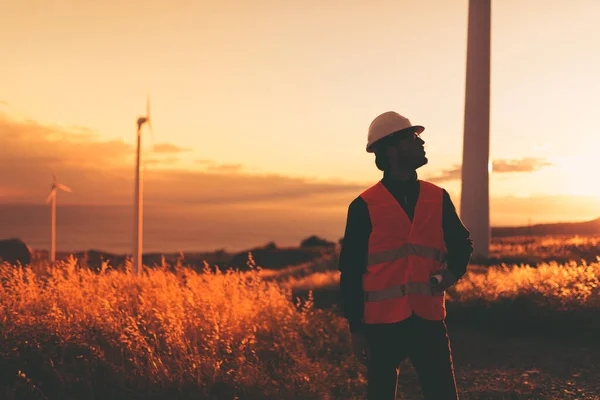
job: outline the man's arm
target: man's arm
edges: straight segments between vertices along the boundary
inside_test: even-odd
[[[341,273],[340,280],[340,284],[344,317],[348,320],[350,331],[354,333],[362,331],[363,325],[362,321],[364,310],[364,298],[362,286],[362,276],[366,269],[368,257],[368,241],[372,229],[367,205],[361,197],[357,197],[350,205],[348,209],[346,227],[341,249],[338,268]]]
[[[447,250],[447,267],[454,275],[459,280],[466,272],[473,250],[473,242],[470,237],[470,233],[464,225],[457,214],[455,207],[448,193],[445,189],[443,192],[443,226],[444,238]]]

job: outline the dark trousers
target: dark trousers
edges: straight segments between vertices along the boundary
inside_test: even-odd
[[[425,400],[458,400],[455,378],[451,355],[450,343],[445,322],[424,320],[414,315],[403,321],[392,324],[380,324],[366,325],[365,331],[368,344],[367,377],[367,391],[369,400],[391,400],[395,399],[400,362],[408,358],[417,372],[423,393]]]

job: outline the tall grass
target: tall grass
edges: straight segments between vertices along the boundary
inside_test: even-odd
[[[352,398],[364,384],[362,367],[350,354],[349,336],[345,320],[313,307],[311,301],[293,302],[288,290],[273,282],[264,282],[257,271],[249,273],[209,271],[200,274],[184,268],[176,268],[174,272],[161,268],[146,271],[139,277],[128,271],[103,270],[100,274],[77,268],[74,260],[49,269],[43,279],[30,270],[4,265],[0,268],[0,296],[1,368],[5,374],[3,398],[39,395],[51,398],[102,398],[146,398],[173,395],[194,398],[222,398],[265,399],[298,398],[309,399]]]
[[[535,267],[527,265],[502,265],[481,269],[473,268],[458,282],[451,292],[452,300],[467,302],[472,301],[481,301],[494,302],[500,300],[513,299],[519,296],[529,298],[556,310],[561,310],[587,308],[600,308],[600,261],[592,263],[570,261],[564,264],[555,262],[543,263]]]
[[[493,238],[490,248],[490,256],[495,259],[507,258],[528,260],[531,262],[558,260],[565,262],[569,260],[579,261],[580,259],[584,259],[592,263],[600,253],[600,236],[576,236],[541,236],[537,237],[527,236],[509,237]]]
[[[175,398],[216,399],[323,399],[360,398],[364,392],[364,368],[351,354],[350,337],[346,321],[332,312],[316,308],[309,290],[338,289],[337,255],[329,254],[314,262],[277,271],[261,270],[249,259],[250,272],[222,271],[207,266],[201,273],[178,265],[146,269],[140,277],[132,273],[130,263],[120,270],[104,268],[98,273],[82,267],[73,259],[50,267],[18,268],[5,264],[0,267],[0,399],[54,398],[67,399],[152,399]],[[527,265],[470,266],[467,274],[448,294],[450,316],[499,329],[509,325],[519,330],[549,320],[544,329],[568,333],[579,328],[573,321],[583,321],[588,332],[600,332],[600,322],[590,326],[600,310],[600,258],[593,262],[540,263],[535,268]],[[304,301],[294,300],[292,291],[310,293]],[[588,249],[597,244],[586,242]]]
[[[487,267],[473,265],[468,267],[467,272],[458,283],[448,290],[448,300],[452,302],[486,302],[491,303],[501,300],[506,300],[524,297],[555,310],[579,309],[584,308],[600,308],[600,257],[597,261],[592,263],[571,261],[566,263],[551,262],[547,263],[541,263],[534,267],[526,264],[518,265],[502,265]],[[289,289],[306,290],[317,290],[324,287],[330,287],[339,285],[340,273],[336,270],[324,272],[317,272],[310,275],[299,277],[287,277],[281,280],[281,285]]]

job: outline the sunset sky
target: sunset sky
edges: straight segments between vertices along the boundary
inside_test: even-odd
[[[381,177],[365,147],[368,125],[376,115],[392,109],[426,127],[423,137],[430,163],[418,171],[421,179],[429,179],[447,188],[459,209],[466,52],[467,0],[373,1],[163,1],[19,0],[0,3],[0,45],[3,55],[0,67],[0,203],[44,203],[53,171],[75,192],[60,199],[64,203],[126,204],[132,202],[135,120],[144,112],[146,91],[150,91],[156,147],[151,153],[151,137],[145,135],[146,203],[205,204],[263,209],[317,210],[344,218],[349,201]],[[597,117],[600,107],[600,2],[596,0],[492,0],[492,41],[491,156],[495,167],[491,179],[491,216],[493,225],[504,225],[590,219],[600,216],[600,189],[596,177],[600,167],[600,131]]]

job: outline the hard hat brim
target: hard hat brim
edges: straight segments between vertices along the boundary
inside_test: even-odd
[[[419,125],[414,125],[409,127],[401,129],[402,130],[392,132],[367,146],[366,151],[369,153],[374,153],[376,145],[382,141],[380,140],[382,140],[391,135],[396,133],[405,131],[410,130],[417,132],[419,134],[421,134],[425,129],[423,126]]]

